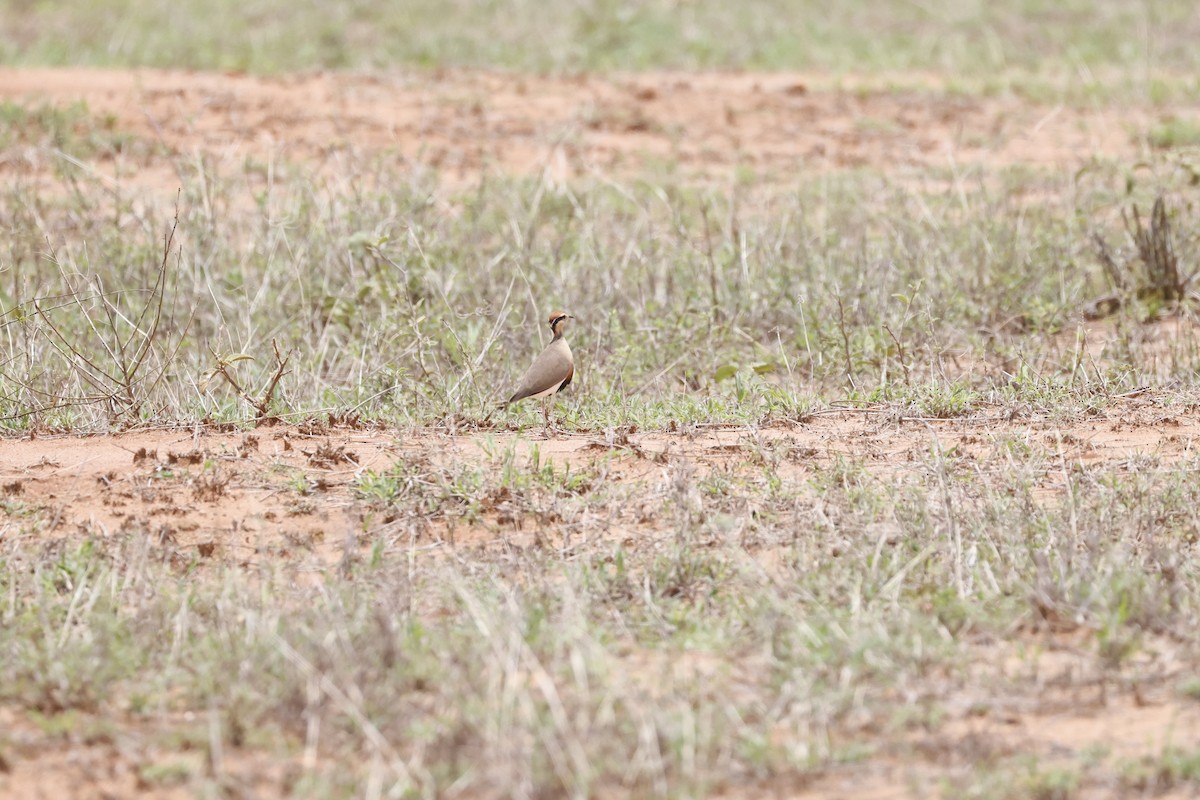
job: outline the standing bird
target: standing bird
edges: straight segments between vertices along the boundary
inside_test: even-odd
[[[575,318],[561,311],[553,311],[549,317],[549,326],[553,334],[553,339],[541,352],[523,376],[516,392],[506,402],[499,404],[502,408],[526,398],[541,399],[546,428],[549,429],[549,412],[548,403],[553,395],[565,388],[571,383],[574,374],[573,355],[563,334],[568,320]]]

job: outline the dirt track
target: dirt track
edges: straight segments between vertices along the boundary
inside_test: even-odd
[[[790,175],[859,167],[885,167],[892,176],[928,180],[929,174],[955,175],[977,164],[992,168],[1019,165],[1077,168],[1093,157],[1130,158],[1139,154],[1147,127],[1174,109],[1048,107],[1013,97],[979,98],[951,94],[925,76],[897,76],[901,91],[848,79],[838,88],[828,88],[803,75],[650,73],[626,78],[549,78],[462,71],[374,76],[306,75],[272,78],[182,72],[0,69],[0,100],[60,104],[83,100],[95,114],[111,116],[116,129],[132,132],[186,157],[200,153],[237,164],[245,159],[302,161],[337,170],[343,155],[393,154],[415,166],[433,167],[447,180],[472,182],[482,170],[547,175],[554,179],[672,171],[685,177],[727,181],[737,168],[751,170],[758,180],[788,181]],[[157,178],[173,187],[171,173],[161,172]]]
[[[315,557],[314,567],[336,561],[364,530],[368,540],[382,528],[409,541],[433,546],[445,539],[461,546],[531,544],[535,536],[502,508],[491,508],[478,520],[466,523],[454,512],[403,520],[388,520],[354,494],[353,484],[366,471],[384,472],[400,462],[448,470],[496,461],[482,450],[480,437],[359,430],[317,424],[225,433],[187,429],[131,432],[114,436],[52,437],[0,441],[0,486],[5,498],[42,513],[51,522],[38,536],[110,535],[123,529],[149,529],[174,550],[237,563],[268,553],[302,565]],[[1124,400],[1120,408],[1083,424],[977,418],[953,420],[895,419],[891,414],[864,410],[822,414],[805,423],[754,429],[713,427],[672,434],[561,434],[545,442],[505,432],[490,433],[496,452],[512,447],[523,464],[535,444],[542,463],[599,472],[612,484],[640,485],[645,501],[654,502],[654,485],[683,463],[702,474],[715,469],[753,474],[764,451],[779,457],[779,471],[800,484],[835,457],[866,458],[880,474],[909,470],[936,446],[958,458],[988,460],[1008,441],[1027,441],[1060,452],[1059,463],[1048,466],[1038,490],[1048,497],[1058,495],[1073,464],[1112,467],[1141,454],[1168,463],[1192,455],[1200,438],[1200,419],[1166,411],[1147,395]],[[637,530],[653,538],[660,526],[654,513],[639,505],[628,507],[626,519],[610,520],[625,535]]]

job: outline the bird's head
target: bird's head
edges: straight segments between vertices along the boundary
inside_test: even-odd
[[[558,336],[562,335],[568,321],[575,318],[563,311],[553,311],[549,317],[549,326],[554,335]]]

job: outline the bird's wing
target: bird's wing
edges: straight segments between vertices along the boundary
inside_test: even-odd
[[[523,376],[518,389],[508,401],[510,403],[532,396],[540,394],[569,380],[573,375],[573,364],[569,354],[552,345],[546,348],[538,357]]]

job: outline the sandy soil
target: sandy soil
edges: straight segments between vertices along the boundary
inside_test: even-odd
[[[313,556],[326,563],[342,556],[347,541],[360,535],[370,509],[353,495],[352,483],[364,470],[385,471],[399,462],[452,466],[486,461],[481,435],[419,434],[347,429],[318,421],[307,425],[267,427],[251,432],[216,432],[205,428],[139,431],[103,436],[48,436],[0,441],[0,491],[5,499],[51,511],[50,524],[37,536],[110,535],[134,525],[156,531],[163,543],[237,563],[259,557],[292,558]],[[879,472],[902,473],[936,446],[958,458],[985,460],[1003,443],[1015,440],[1040,445],[1058,453],[1058,462],[1047,469],[1040,487],[1048,497],[1061,490],[1066,473],[1076,464],[1119,466],[1138,456],[1152,456],[1163,464],[1194,455],[1200,444],[1200,416],[1167,412],[1147,392],[1122,400],[1123,408],[1090,418],[1088,423],[1010,420],[1003,415],[948,419],[894,418],[891,412],[863,409],[820,413],[808,422],[757,429],[708,426],[678,433],[558,434],[488,432],[498,452],[513,446],[522,464],[535,445],[543,461],[578,470],[603,468],[606,481],[651,484],[667,465],[689,463],[700,476],[714,469],[751,472],[758,469],[751,457],[757,447],[786,451],[779,472],[800,482],[839,455],[862,459]],[[451,538],[456,546],[530,542],[535,535],[497,512],[478,525],[447,530],[434,523],[413,531],[419,542],[435,545]],[[640,508],[629,508],[629,518],[615,521],[622,535],[658,527]]]
[[[883,167],[900,180],[959,174],[974,165],[1080,167],[1093,157],[1132,159],[1141,153],[1146,129],[1176,109],[1041,106],[1012,98],[964,98],[939,90],[936,79],[908,75],[899,91],[851,81],[830,89],[804,75],[650,74],[615,79],[522,77],[481,72],[363,76],[301,75],[273,78],[179,72],[0,69],[0,100],[60,104],[83,100],[94,113],[176,155],[203,157],[224,164],[298,162],[337,171],[348,155],[398,158],[415,170],[434,167],[449,181],[473,182],[489,171],[566,178],[673,170],[697,180],[727,181],[744,167],[769,180],[850,167]],[[445,464],[483,459],[482,434],[367,430],[318,424],[226,432],[200,428],[137,431],[105,436],[46,435],[0,441],[0,501],[39,513],[48,523],[34,535],[0,519],[0,536],[51,539],[150,530],[171,558],[244,564],[269,559],[312,578],[379,536],[432,549],[532,546],[542,535],[561,545],[561,536],[492,508],[475,525],[444,518],[389,520],[352,493],[355,477],[402,461]],[[607,480],[629,484],[658,481],[669,466],[687,461],[700,471],[745,469],[755,448],[786,447],[785,471],[797,480],[840,454],[866,459],[872,470],[901,471],[936,445],[958,457],[983,459],[1012,438],[1051,445],[1061,456],[1043,475],[1038,491],[1052,499],[1074,463],[1120,465],[1145,454],[1167,463],[1192,455],[1200,434],[1200,416],[1168,411],[1150,392],[1120,399],[1114,409],[1071,425],[987,414],[956,420],[905,419],[867,409],[821,413],[807,422],[755,430],[711,427],[666,434],[567,434],[537,443],[543,457],[577,468],[604,468]],[[1098,701],[1103,684],[1074,679],[1070,691],[1091,685],[1096,696],[1077,697],[1055,688],[1054,677],[1083,659],[1059,641],[1025,704],[982,718],[966,716],[915,742],[935,786],[940,763],[969,743],[1027,753],[1032,738],[1049,759],[1101,743],[1131,757],[1159,752],[1168,733],[1175,743],[1200,740],[1200,711],[1169,696]],[[75,796],[125,796],[142,790],[117,745],[79,741],[67,748],[48,746],[0,767],[10,785],[40,796],[63,796],[97,762],[112,779]],[[808,796],[906,797],[910,787],[896,782],[913,767],[910,755],[839,770],[787,793]],[[129,179],[172,195],[179,176],[163,162],[142,163]],[[11,152],[0,159],[0,174],[48,172],[45,153]],[[623,536],[654,534],[654,515],[634,506],[611,528]],[[1099,326],[1086,339],[1089,356],[1103,359],[1106,332]],[[530,439],[492,431],[497,446],[529,450]],[[22,725],[11,709],[0,708],[0,729]],[[1147,328],[1167,344],[1170,329]]]
[[[390,153],[416,168],[434,166],[446,180],[475,181],[484,170],[546,175],[553,179],[674,169],[685,176],[727,181],[738,167],[751,169],[757,180],[788,181],[793,175],[853,167],[883,167],[896,177],[958,174],[974,165],[1023,165],[1077,168],[1093,157],[1129,159],[1142,150],[1147,127],[1179,110],[1168,108],[1041,106],[1012,97],[976,98],[945,92],[931,76],[894,76],[893,84],[915,88],[897,90],[847,78],[838,89],[804,75],[648,73],[624,78],[552,78],[460,71],[372,76],[299,75],[274,78],[164,71],[0,70],[0,99],[62,104],[82,100],[98,115],[111,115],[117,129],[132,132],[182,155],[199,154],[240,164],[247,156],[268,163],[280,159],[339,166],[341,153]],[[157,175],[171,187],[170,172]]]
[[[483,435],[365,430],[319,422],[224,432],[200,428],[137,431],[105,436],[46,436],[0,441],[0,498],[49,520],[30,547],[57,538],[118,535],[127,530],[148,530],[181,570],[206,561],[254,565],[267,560],[301,580],[314,579],[344,558],[362,558],[377,539],[437,552],[564,545],[565,532],[495,504],[470,525],[452,516],[391,520],[353,493],[352,482],[366,470],[382,471],[400,462],[437,466],[485,461]],[[493,453],[514,446],[522,459],[536,445],[543,459],[574,470],[603,469],[606,481],[651,487],[683,463],[700,475],[710,471],[754,473],[753,453],[766,449],[784,453],[779,472],[799,482],[840,455],[865,458],[870,471],[903,473],[938,445],[954,459],[986,460],[1013,439],[1058,449],[1059,461],[1048,465],[1036,490],[1048,502],[1064,491],[1068,471],[1078,464],[1132,465],[1143,455],[1167,464],[1192,455],[1200,440],[1200,415],[1168,413],[1149,392],[1128,398],[1084,424],[984,416],[951,420],[904,418],[869,409],[820,413],[809,421],[759,429],[704,427],[672,433],[562,433],[544,440],[535,433],[491,432]],[[934,789],[948,768],[961,769],[965,759],[993,760],[1030,752],[1046,753],[1047,763],[1094,746],[1128,759],[1157,755],[1165,745],[1200,740],[1200,705],[1179,701],[1170,679],[1133,694],[1098,673],[1089,646],[1074,642],[1074,635],[1031,634],[1022,640],[1022,650],[1043,650],[1039,656],[1016,658],[1010,642],[979,646],[976,660],[983,670],[1001,669],[1012,685],[984,697],[958,693],[945,724],[893,741],[894,754],[826,772],[809,785],[787,787],[787,796],[908,798],[914,779]],[[53,744],[30,745],[10,767],[7,786],[36,788],[44,796],[121,796],[142,790],[134,765],[146,752],[126,752],[106,735],[91,743],[84,734],[66,750]],[[632,503],[620,519],[578,521],[581,526],[622,538],[655,539],[662,527],[653,510]],[[10,741],[43,741],[26,720],[0,708],[0,724],[10,724]],[[1170,669],[1171,647],[1145,644],[1145,673]],[[270,764],[247,752],[244,773],[277,786]],[[132,742],[155,741],[144,719],[118,723]],[[771,550],[746,549],[770,568]],[[748,788],[741,783],[716,796],[741,797]],[[57,795],[59,788],[87,785],[82,794]],[[10,523],[0,525],[0,537],[19,535]],[[991,707],[984,715],[970,712],[973,702]]]

